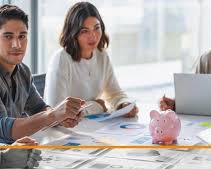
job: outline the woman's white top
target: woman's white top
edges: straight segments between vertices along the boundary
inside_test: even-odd
[[[86,100],[88,105],[90,100],[94,106],[87,108],[87,114],[99,113],[103,111],[102,107],[96,102],[93,102],[93,100],[98,99],[102,99],[110,103],[111,108],[115,109],[121,104],[128,101],[128,97],[121,89],[114,74],[113,68],[110,61],[109,57],[105,51],[101,52],[98,50],[94,50],[92,57],[89,59],[83,59],[79,62],[74,61],[70,55],[63,49],[61,49],[56,52],[51,61],[47,72],[46,79],[45,92],[44,97],[46,102],[51,106],[55,106],[66,98],[69,97],[77,97]]]

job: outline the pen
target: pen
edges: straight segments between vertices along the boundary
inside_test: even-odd
[[[59,123],[60,122],[56,121],[47,126],[41,129],[43,131],[47,129],[55,126],[59,124]],[[80,112],[85,109],[93,105],[94,104],[89,104],[87,105],[83,106],[79,109],[79,113]]]
[[[29,113],[24,112],[22,115],[22,117],[25,117],[29,118],[31,117],[27,114]],[[24,116],[24,115],[25,115],[26,116]]]
[[[163,100],[165,97],[165,93],[163,96]]]

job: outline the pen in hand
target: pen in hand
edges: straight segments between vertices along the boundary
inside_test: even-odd
[[[59,123],[60,122],[56,121],[47,126],[40,130],[42,130],[43,131],[47,129],[58,125]],[[79,112],[80,112],[89,107],[93,105],[91,104],[87,104],[89,105],[82,106],[79,110]]]

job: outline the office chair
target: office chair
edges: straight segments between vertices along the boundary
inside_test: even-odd
[[[38,92],[39,92],[42,98],[44,95],[45,81],[46,74],[33,74],[33,77],[34,83]]]

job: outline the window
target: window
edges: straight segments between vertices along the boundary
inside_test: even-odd
[[[32,67],[31,48],[31,25],[30,27],[31,23],[31,17],[30,10],[31,8],[30,1],[20,0],[10,0],[13,4],[18,6],[19,7],[28,14],[29,18],[29,24],[28,39],[28,45],[26,53],[26,57],[25,55],[23,62],[29,66]]]
[[[210,14],[211,2],[208,0],[176,0],[114,0],[90,0],[98,9],[104,21],[111,41],[108,51],[114,65],[117,77],[122,87],[135,97],[143,98],[146,102],[149,98],[149,102],[153,102],[162,96],[163,93],[173,93],[173,80],[172,74],[176,72],[193,72],[196,61],[199,55],[210,49],[211,30],[211,21]],[[49,0],[38,0],[37,16],[38,20],[38,53],[37,72],[40,73],[46,72],[49,61],[54,52],[59,48],[59,37],[67,10],[75,3],[79,0]],[[31,11],[29,1],[20,0],[15,3],[27,10]]]

